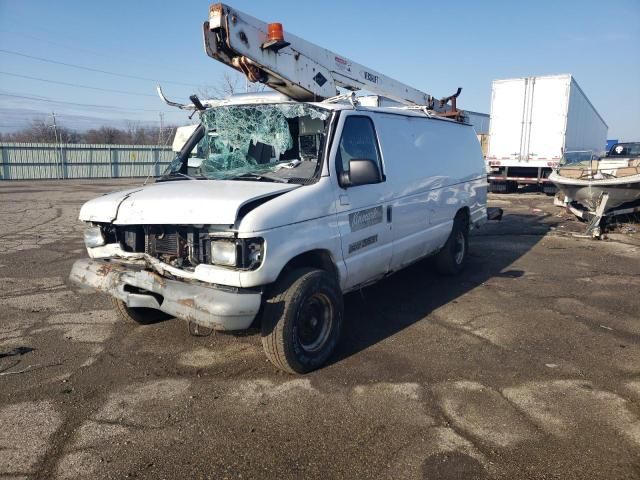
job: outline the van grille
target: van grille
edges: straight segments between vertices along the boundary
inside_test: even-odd
[[[177,257],[182,256],[181,253],[182,247],[186,239],[181,239],[178,230],[174,227],[150,227],[146,236],[145,252],[154,255],[161,254],[165,254]]]
[[[171,233],[163,233],[155,236],[155,253],[164,253],[168,254],[177,255],[178,251],[178,232],[173,232]]]
[[[117,240],[126,251],[137,252],[144,252],[163,261],[177,266],[188,265],[194,266],[200,263],[207,262],[210,256],[209,237],[207,233],[193,227],[187,226],[157,225],[147,226],[115,226]]]

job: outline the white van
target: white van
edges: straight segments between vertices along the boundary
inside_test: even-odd
[[[329,358],[338,341],[343,320],[343,294],[367,285],[429,255],[435,255],[438,268],[447,275],[460,272],[467,258],[469,229],[486,222],[486,174],[479,144],[472,126],[425,114],[418,110],[353,106],[349,104],[293,102],[278,94],[234,95],[225,104],[203,111],[200,125],[164,174],[153,184],[105,195],[83,204],[79,219],[87,223],[85,241],[90,259],[77,260],[69,277],[77,283],[110,294],[120,316],[143,323],[174,316],[215,330],[236,331],[259,326],[266,356],[276,366],[288,372],[304,373],[319,367]],[[188,172],[188,159],[194,148],[202,161],[197,176]]]

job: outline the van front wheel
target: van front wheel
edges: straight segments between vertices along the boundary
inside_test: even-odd
[[[173,318],[172,316],[162,311],[150,308],[129,307],[126,303],[114,297],[111,297],[112,304],[116,312],[121,319],[127,321],[131,321],[143,325],[147,325],[159,322]]]
[[[271,297],[265,303],[261,329],[263,348],[268,359],[278,368],[290,373],[304,374],[318,368],[326,362],[338,343],[342,324],[343,310],[342,294],[336,280],[326,271],[315,269],[298,269],[285,274],[274,286]]]
[[[444,246],[436,255],[435,260],[436,267],[439,272],[445,275],[455,275],[462,271],[466,263],[468,252],[468,228],[467,223],[462,217],[455,217],[451,233]]]

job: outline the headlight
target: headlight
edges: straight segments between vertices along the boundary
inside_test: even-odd
[[[210,243],[211,255],[211,263],[219,265],[235,267],[243,269],[252,270],[257,268],[262,264],[264,253],[264,240],[261,238],[237,239],[212,239]]]
[[[211,255],[212,263],[221,265],[232,266],[236,266],[237,262],[237,249],[234,241],[211,241]]]
[[[84,241],[87,248],[92,248],[102,246],[106,244],[105,239],[99,226],[93,226],[85,229],[84,234]]]

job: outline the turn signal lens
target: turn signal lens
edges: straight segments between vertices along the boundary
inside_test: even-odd
[[[105,239],[99,226],[92,226],[85,229],[84,234],[84,239],[86,247],[93,248],[105,245],[106,243]]]

